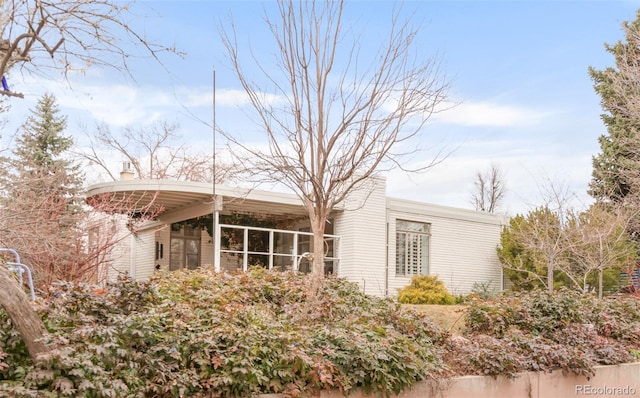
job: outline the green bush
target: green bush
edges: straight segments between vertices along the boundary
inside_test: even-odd
[[[398,302],[405,304],[438,304],[451,305],[456,304],[456,298],[448,292],[443,282],[439,280],[437,276],[421,275],[417,275],[411,278],[411,284],[400,290],[398,296]]]

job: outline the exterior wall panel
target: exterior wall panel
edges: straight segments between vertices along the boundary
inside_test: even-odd
[[[411,276],[395,276],[395,224],[397,219],[431,224],[429,274],[438,276],[453,294],[469,294],[475,283],[488,283],[497,291],[502,289],[502,270],[496,254],[496,248],[499,243],[501,230],[505,220],[503,216],[460,209],[389,198],[388,203],[389,237],[389,295],[395,296],[399,290],[410,282]]]
[[[134,278],[138,280],[148,280],[151,275],[155,272],[155,230],[148,230],[134,235],[135,252],[134,256],[135,262],[135,273]]]
[[[385,179],[377,178],[358,191],[353,192],[345,205],[345,209],[334,218],[335,225],[334,233],[340,236],[340,262],[338,276],[359,284],[365,293],[380,296],[385,295],[386,241],[386,194]]]
[[[117,217],[100,215],[96,217],[99,221],[99,245],[109,241],[118,241],[118,243],[113,245],[105,261],[101,266],[100,275],[100,282],[105,281],[116,281],[120,275],[125,275],[130,276],[130,259],[131,247],[128,235],[129,232],[126,226],[126,217]]]

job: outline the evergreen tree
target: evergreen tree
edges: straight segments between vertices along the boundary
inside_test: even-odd
[[[640,74],[640,10],[635,21],[622,23],[626,41],[620,41],[613,45],[605,45],[606,50],[615,57],[615,67],[609,67],[603,70],[589,69],[589,73],[594,83],[595,90],[601,98],[601,106],[605,112],[601,117],[607,129],[607,133],[599,138],[601,153],[593,158],[593,170],[589,193],[598,201],[613,202],[621,202],[625,199],[640,196],[640,83],[638,78]]]
[[[33,268],[34,276],[41,285],[47,285],[56,279],[76,279],[78,255],[82,248],[82,232],[78,227],[84,216],[81,204],[81,197],[83,178],[79,165],[68,158],[68,152],[72,147],[74,139],[64,134],[67,124],[67,118],[61,115],[53,95],[46,94],[40,99],[27,120],[20,129],[12,155],[3,159],[2,198],[2,216],[0,220],[2,231],[0,242],[4,246],[18,250],[24,262]]]

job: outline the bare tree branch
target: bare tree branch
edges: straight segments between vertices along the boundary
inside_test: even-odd
[[[123,71],[133,77],[129,72],[128,61],[133,55],[124,45],[124,40],[143,48],[137,53],[147,55],[160,62],[159,55],[163,52],[180,53],[173,47],[162,46],[150,41],[135,31],[130,24],[129,19],[133,2],[106,0],[57,0],[53,1],[41,0],[0,0],[0,76],[6,76],[8,71],[14,67],[19,67],[30,72],[42,75],[46,70],[61,71],[65,77],[70,70],[82,71],[91,66],[104,66]],[[10,90],[0,90],[0,94],[22,98],[23,94]]]
[[[268,69],[257,59],[253,59],[262,69],[264,80],[256,84],[243,67],[244,59],[240,56],[234,24],[230,24],[228,33],[221,29],[221,35],[231,63],[248,97],[266,137],[266,148],[243,143],[237,134],[222,131],[230,144],[230,150],[247,171],[247,179],[276,181],[287,186],[299,195],[308,211],[314,236],[313,274],[321,276],[324,268],[323,253],[323,235],[325,223],[331,211],[355,190],[367,188],[367,181],[382,171],[400,164],[400,158],[416,151],[415,138],[421,135],[425,124],[445,97],[448,86],[435,58],[423,57],[416,41],[418,32],[409,20],[403,21],[399,9],[391,15],[389,32],[374,58],[367,59],[360,53],[358,43],[349,41],[343,21],[345,3],[341,1],[330,2],[281,0],[278,4],[278,17],[265,17],[277,49],[277,70]],[[274,92],[265,91],[269,85]]]
[[[598,276],[597,283],[598,297],[602,299],[604,286],[603,279],[604,271],[615,267],[622,271],[629,273],[635,268],[636,248],[627,231],[630,223],[637,216],[634,211],[630,211],[618,205],[595,204],[585,212],[571,215],[565,231],[570,258],[570,262],[560,270],[585,292],[592,286],[588,280],[595,272]]]
[[[213,162],[213,155],[209,152],[198,152],[184,143],[180,143],[178,126],[165,121],[137,129],[127,127],[119,134],[114,133],[105,125],[99,125],[95,133],[91,138],[92,145],[81,151],[76,151],[76,155],[96,166],[113,180],[117,180],[118,176],[113,173],[114,159],[104,154],[116,152],[120,157],[120,161],[126,161],[130,163],[137,178],[144,179],[169,179],[186,181],[209,182],[214,180],[214,172],[216,182],[220,183],[227,179],[231,172],[232,166],[218,161],[214,171]]]
[[[489,170],[484,173],[478,171],[474,183],[474,189],[471,195],[472,203],[476,210],[485,212],[494,213],[498,211],[506,193],[504,175],[500,167],[496,164],[491,164]]]

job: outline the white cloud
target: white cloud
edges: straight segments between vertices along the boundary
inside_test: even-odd
[[[485,172],[492,163],[498,164],[504,172],[507,191],[503,208],[507,214],[525,213],[542,203],[544,199],[541,191],[549,180],[555,183],[564,184],[577,196],[571,205],[578,209],[586,207],[590,200],[586,192],[591,172],[590,158],[588,154],[574,153],[561,158],[552,154],[536,152],[526,154],[518,153],[491,158],[478,153],[455,153],[443,162],[422,173],[408,174],[399,170],[393,170],[387,174],[387,193],[391,196],[448,206],[472,209],[470,199],[476,172]],[[557,170],[563,170],[559,175]]]
[[[126,86],[105,87],[103,86],[94,86],[85,88],[94,94],[84,96],[80,101],[78,99],[66,97],[58,97],[60,105],[69,108],[73,108],[86,111],[95,119],[110,125],[123,126],[145,121],[149,121],[151,113],[158,104],[158,93],[142,92],[141,90]]]
[[[250,99],[244,90],[232,89],[216,89],[216,105],[220,106],[235,107],[242,107],[250,104]],[[191,106],[211,106],[213,99],[213,95],[212,88],[200,88],[197,90],[180,90],[178,95],[186,98],[185,104]],[[263,93],[261,95],[262,101],[273,105],[283,103],[286,99],[280,95]]]
[[[190,106],[212,106],[213,100],[213,95],[212,88],[200,88],[196,90],[180,90],[179,96],[186,98],[185,105]],[[240,90],[226,89],[216,90],[216,105],[229,106],[240,106],[248,104],[249,100],[244,91]]]
[[[42,79],[27,78],[22,85],[28,98],[24,104],[31,108],[43,93],[49,92],[54,94],[63,113],[71,115],[72,111],[77,111],[79,117],[90,123],[95,121],[118,127],[136,124],[148,124],[167,114],[168,108],[176,108],[180,106],[176,99],[166,90],[154,87],[145,87],[122,84],[105,84],[93,82],[87,83],[77,80],[70,83],[72,88],[65,82]]]
[[[484,126],[505,127],[533,125],[538,123],[550,113],[514,105],[504,105],[487,102],[469,102],[456,105],[450,103],[442,105],[438,111],[433,115],[432,120],[436,122],[467,126]]]

